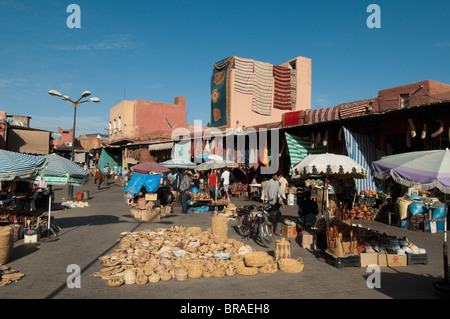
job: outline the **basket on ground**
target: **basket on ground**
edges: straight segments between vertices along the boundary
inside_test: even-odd
[[[278,265],[279,269],[285,272],[292,273],[299,273],[303,270],[304,266],[304,264],[300,256],[297,260],[289,258],[281,259],[278,260]]]

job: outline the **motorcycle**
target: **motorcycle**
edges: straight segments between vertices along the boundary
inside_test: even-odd
[[[273,205],[260,206],[252,205],[236,209],[237,219],[236,218],[237,223],[236,228],[238,234],[244,237],[254,236],[255,240],[265,247],[269,247],[273,242],[273,225],[268,218],[279,212],[280,205],[278,203]]]

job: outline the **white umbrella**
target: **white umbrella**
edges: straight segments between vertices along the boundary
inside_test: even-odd
[[[314,154],[308,156],[295,165],[292,170],[292,178],[307,178],[313,175],[320,175],[325,177],[325,183],[324,188],[326,195],[326,214],[327,228],[328,226],[328,177],[343,178],[365,178],[368,172],[363,167],[348,156],[329,153],[324,153],[322,154]]]

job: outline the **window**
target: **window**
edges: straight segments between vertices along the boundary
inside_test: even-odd
[[[400,94],[400,108],[405,108],[409,107],[409,94]]]
[[[109,135],[112,135],[112,129],[111,120],[109,123]]]
[[[113,128],[115,134],[117,131],[117,126],[116,119],[114,119],[113,124]]]
[[[121,118],[119,115],[118,120],[118,130],[121,131]]]

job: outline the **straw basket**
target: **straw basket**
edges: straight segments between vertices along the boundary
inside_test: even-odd
[[[246,266],[251,267],[261,267],[272,261],[272,257],[266,252],[261,251],[257,252],[251,252],[244,255],[244,261]]]
[[[174,274],[175,279],[180,281],[185,280],[188,278],[188,271],[184,268],[183,268],[179,267],[181,268],[176,268]]]
[[[278,271],[278,267],[276,262],[270,262],[265,265],[261,267],[259,267],[259,272],[262,273],[276,273]]]
[[[136,281],[136,269],[134,268],[129,268],[124,271],[123,277],[125,284],[134,284]]]
[[[161,279],[159,274],[153,273],[155,274],[150,275],[149,278],[149,282],[154,283],[161,281],[159,280]]]
[[[277,240],[276,242],[275,253],[274,251],[275,260],[283,259],[286,258],[290,258],[290,242],[288,241],[283,237],[281,240]]]
[[[6,264],[8,261],[12,253],[13,249],[13,230],[10,226],[6,226],[4,227],[0,227],[0,265]]]
[[[242,275],[250,276],[252,275],[256,275],[258,272],[258,267],[246,267],[244,262],[242,261],[236,263],[236,273]]]
[[[110,287],[118,287],[124,284],[124,282],[125,282],[123,278],[111,278],[106,281],[106,284]]]
[[[211,232],[213,236],[226,238],[227,237],[228,223],[228,219],[226,216],[222,215],[212,216],[212,223]]]
[[[136,284],[140,285],[144,285],[144,284],[148,283],[148,276],[147,276],[142,268],[141,268],[137,270],[136,277]]]
[[[285,272],[292,273],[299,273],[303,270],[304,266],[304,264],[300,256],[297,260],[293,259],[279,259],[278,261],[278,265],[279,269]]]

